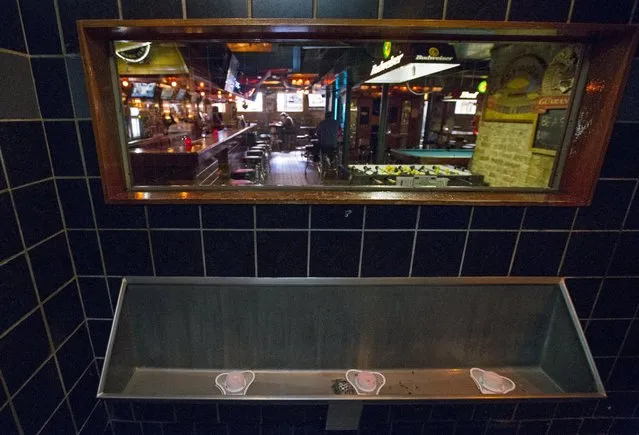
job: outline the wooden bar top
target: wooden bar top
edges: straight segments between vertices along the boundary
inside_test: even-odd
[[[129,153],[140,154],[162,154],[185,155],[201,154],[213,150],[217,147],[224,149],[223,145],[240,135],[248,132],[256,128],[257,124],[252,124],[247,127],[239,129],[237,128],[229,128],[224,130],[220,130],[217,134],[210,134],[201,139],[194,140],[191,151],[184,151],[179,147],[156,147],[152,148],[140,147],[134,147],[129,149]]]

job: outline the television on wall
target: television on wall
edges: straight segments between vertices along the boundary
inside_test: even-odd
[[[131,94],[131,97],[136,98],[154,98],[156,83],[150,83],[134,82]]]

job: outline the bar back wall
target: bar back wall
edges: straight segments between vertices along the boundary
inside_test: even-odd
[[[119,402],[106,404],[94,399],[120,280],[122,275],[193,276],[324,277],[517,275],[564,276],[610,397],[600,402],[491,404],[374,405],[364,407],[359,434],[545,434],[639,434],[639,254],[639,198],[636,194],[639,171],[639,57],[635,61],[592,206],[584,208],[507,207],[309,206],[116,206],[104,205],[75,26],[76,19],[101,18],[409,18],[618,23],[634,23],[638,0],[599,1],[595,0],[247,0],[4,0],[0,15],[0,434],[324,434],[327,406],[184,405]]]

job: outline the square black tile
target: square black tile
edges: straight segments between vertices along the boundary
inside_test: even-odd
[[[279,232],[257,231],[258,276],[263,277],[295,277],[306,276],[307,272],[307,256],[308,236],[307,232]]]
[[[350,232],[343,231],[337,232],[319,231],[313,231],[311,237],[310,276],[327,277],[357,277],[358,273],[362,233],[360,231]]]
[[[635,187],[636,181],[598,181],[592,204],[588,207],[580,208],[577,217],[575,224],[575,229],[619,229],[622,223]]]
[[[631,419],[615,419],[610,429],[610,434],[635,434],[639,433],[639,419]]]
[[[40,180],[52,176],[45,139],[44,132],[41,122],[8,122],[0,124],[0,145],[5,163],[10,184],[14,188],[24,184]],[[29,146],[25,146],[28,142]]]
[[[162,423],[142,423],[142,430],[144,434],[145,435],[164,435],[163,429],[162,427]]]
[[[493,435],[516,435],[518,432],[518,422],[506,421],[501,421],[498,420],[494,421],[490,421],[487,428],[486,433]]]
[[[626,218],[625,224],[624,228],[629,229],[639,229],[639,195],[635,195]]]
[[[613,420],[605,418],[587,418],[584,419],[580,429],[581,435],[596,435],[600,434],[605,433],[607,434]]]
[[[417,206],[367,206],[366,210],[365,225],[365,229],[414,229],[416,225],[417,211]]]
[[[639,358],[633,357],[622,357],[624,358],[619,358],[610,375],[610,379],[607,388],[618,391],[630,390],[635,391],[639,389]]]
[[[419,228],[424,229],[464,229],[468,228],[471,207],[457,206],[422,206],[420,215]]]
[[[57,373],[53,360],[50,360],[26,385],[14,399],[13,403],[24,433],[35,434],[44,424],[63,398],[63,392],[61,382]]]
[[[518,229],[521,224],[524,208],[522,207],[475,207],[473,213],[471,228],[476,229]]]
[[[558,405],[555,412],[555,418],[579,418],[585,415],[592,415],[596,406],[596,402],[592,401],[569,401],[565,402],[561,401]]]
[[[413,0],[409,1],[395,0],[385,0],[383,11],[383,18],[390,19],[441,19],[443,12],[443,0],[432,0],[426,1]]]
[[[7,188],[8,186],[4,170],[1,165],[0,167],[0,191],[1,191]]]
[[[206,421],[195,422],[195,428],[196,434],[205,433],[203,434],[218,435],[228,435],[228,430],[226,424],[215,423]],[[166,435],[166,429],[164,434]]]
[[[635,178],[639,176],[639,147],[635,146],[632,139],[635,134],[639,134],[639,124],[633,123],[615,123],[604,161],[601,176],[611,178]]]
[[[631,70],[624,91],[623,96],[617,115],[617,121],[634,121],[639,120],[639,59],[633,59]]]
[[[362,277],[391,277],[395,276],[400,277],[404,277],[408,276],[410,266],[412,246],[413,246],[414,232],[366,232],[364,236],[364,245],[361,272]]]
[[[133,415],[132,402],[128,400],[111,400],[105,402],[107,407],[108,413],[111,418],[117,420],[126,420],[131,421],[135,420]]]
[[[462,271],[462,275],[470,276],[493,275],[507,275],[510,264],[517,235],[515,232],[471,232],[468,238]]]
[[[44,299],[73,277],[73,269],[65,234],[60,234],[55,237],[40,245],[30,251],[31,264],[35,278],[37,289],[41,299]]]
[[[58,203],[54,182],[50,180],[44,182],[18,189],[13,192],[14,200],[18,214],[20,224],[26,245],[30,246],[55,233],[63,229],[62,220]]]
[[[255,277],[255,256],[254,235],[253,231],[205,232],[204,233],[204,244],[207,272],[207,276],[228,276],[251,277]]]
[[[81,302],[76,282],[71,282],[53,297],[44,304],[44,308],[45,314],[53,342],[55,347],[59,347],[79,325],[84,319]]]
[[[71,388],[84,372],[89,364],[93,364],[93,355],[86,327],[83,326],[77,330],[61,348],[57,351],[57,357],[63,381],[67,391]]]
[[[598,405],[593,415],[596,417],[632,417],[639,398],[636,392],[609,392],[607,398],[599,400]]]
[[[523,227],[525,229],[570,229],[573,221],[576,209],[571,207],[531,207],[527,208],[526,214],[524,218]]]
[[[535,276],[549,276],[556,275],[566,244],[568,236],[568,232],[521,232],[511,273],[512,275]]]
[[[484,434],[486,429],[486,422],[460,422],[456,424],[455,435],[469,435]]]
[[[447,422],[429,422],[424,425],[424,433],[427,434],[449,435],[453,435],[455,429],[456,423],[451,421]],[[410,425],[409,427],[409,431],[399,433],[416,433],[414,432],[410,432]],[[395,429],[395,425],[393,425],[393,430]]]
[[[596,367],[601,379],[604,381],[604,386],[609,389],[609,387],[606,381],[612,370],[616,359],[616,357],[597,357],[599,358],[594,358],[594,360]],[[592,412],[589,414],[591,415],[594,413]],[[582,329],[584,328],[582,325]],[[583,326],[583,320],[582,323]]]
[[[99,275],[104,274],[97,235],[95,231],[79,231],[69,230],[68,235],[76,271],[80,275]]]
[[[95,367],[92,364],[74,388],[69,394],[69,403],[76,421],[80,422],[81,426],[86,421],[95,406],[98,399],[96,397],[96,389],[98,385],[99,377]]]
[[[199,207],[190,205],[152,205],[147,207],[150,228],[200,228]]]
[[[189,0],[187,3],[187,18],[248,18],[248,3],[243,1],[227,0],[220,1],[218,0]]]
[[[51,354],[43,320],[39,310],[31,315],[0,340],[0,367],[9,391],[12,395],[31,376],[39,365]],[[16,365],[16,361],[21,362]]]
[[[81,144],[84,156],[87,176],[100,176],[95,138],[91,121],[79,121],[78,125],[80,133]]]
[[[258,229],[292,228],[295,229],[305,229],[309,227],[309,207],[300,205],[280,205],[276,206],[270,205],[256,205],[256,225]]]
[[[626,339],[623,346],[621,354],[622,356],[633,357],[639,357],[639,320],[634,320],[631,326]]]
[[[122,14],[124,19],[149,19],[172,18],[182,18],[182,4],[180,0],[166,0],[159,2],[144,0],[122,0]]]
[[[142,427],[140,423],[136,422],[130,422],[112,421],[111,423],[114,435],[142,435]],[[187,432],[185,433],[189,434],[192,432]],[[164,434],[166,435],[166,430]]]
[[[512,419],[516,406],[512,404],[505,403],[501,404],[494,403],[490,404],[486,403],[481,403],[475,406],[475,411],[473,415],[473,420],[487,420],[491,419],[504,420],[508,420]]]
[[[40,435],[47,435],[68,434],[75,433],[72,418],[68,407],[66,403],[62,403],[58,408],[39,434]]]
[[[562,419],[560,420],[555,420],[553,421],[549,430],[547,433],[550,434],[562,435],[571,434],[578,434],[581,423],[581,419]]]
[[[134,402],[132,406],[135,419],[141,421],[175,422],[175,412],[173,404],[169,403],[139,402]]]
[[[609,273],[611,275],[618,275],[622,276],[633,275],[639,275],[639,257],[637,254],[637,248],[639,241],[639,233],[622,233],[613,259]]]
[[[412,271],[412,276],[457,276],[459,272],[461,260],[466,238],[466,232],[438,232],[419,232],[417,236]]]
[[[513,0],[511,4],[509,19],[510,21],[549,22],[559,22],[564,23],[567,21],[571,0]]]
[[[4,435],[19,435],[20,433],[18,430],[13,414],[9,406],[5,406],[4,408],[0,408],[0,425],[3,429]]]
[[[87,118],[91,117],[88,101],[87,92],[81,56],[66,56],[65,59],[67,65],[68,77],[71,90],[71,95],[77,119],[78,118]]]
[[[253,0],[253,18],[312,18],[313,12],[313,4],[312,0],[305,0],[294,2],[284,2],[276,0]]]
[[[13,206],[10,195],[7,191],[6,193],[0,194],[0,221],[3,223],[0,226],[0,260],[7,258],[20,252],[23,248]]]
[[[612,2],[606,3],[606,7],[601,7],[601,3],[590,0],[575,0],[573,13],[571,18],[571,22],[579,23],[583,22],[592,23],[609,23],[624,24],[629,23],[633,6],[633,0],[619,0]]]
[[[568,291],[576,311],[579,318],[586,318],[590,317],[590,314],[601,283],[601,279],[581,278],[576,278],[572,279],[567,279],[566,283]]]
[[[54,7],[54,3],[40,0],[20,0],[22,20],[30,54],[61,54],[61,48],[60,40],[56,18],[56,13]]]
[[[176,405],[176,418],[178,422],[217,422],[217,407],[215,404],[197,403],[180,403]]]
[[[249,205],[202,205],[202,218],[203,228],[236,229],[252,229],[254,225],[253,206]]]
[[[26,46],[23,35],[20,17],[20,13],[17,2],[6,2],[3,6],[3,10],[0,16],[0,25],[2,29],[0,33],[0,48],[21,52],[26,52]]]
[[[547,402],[525,402],[523,403],[519,403],[517,408],[515,414],[514,418],[518,420],[521,419],[538,419],[549,418],[553,416],[557,403]]]
[[[451,20],[484,20],[503,21],[506,17],[507,0],[449,0],[447,4],[447,8],[445,12],[446,19]]]
[[[151,276],[153,273],[148,235],[146,231],[121,231],[113,230],[111,231],[100,231],[100,237],[106,269],[108,275],[132,275]]]
[[[75,123],[71,121],[47,121],[45,124],[45,129],[52,160],[54,172],[56,176],[83,176],[84,172],[82,159],[76,131]]]
[[[472,419],[474,411],[474,405],[468,404],[444,404],[433,406],[433,410],[431,414],[431,420],[446,420],[467,421]]]
[[[317,11],[317,18],[378,18],[378,2],[375,0],[354,0],[347,2],[341,2],[338,0],[318,0]]]
[[[146,228],[146,223],[144,211],[144,206],[117,205],[105,204],[100,180],[91,178],[90,183],[91,194],[93,201],[97,222],[99,228]]]
[[[314,229],[361,229],[363,224],[363,206],[320,205],[314,205],[311,211],[311,227]]]
[[[630,320],[591,320],[586,330],[586,337],[591,351],[594,357],[609,356],[616,356],[620,349],[622,342],[630,324]]]
[[[0,334],[4,331],[37,305],[36,295],[26,261],[24,255],[22,255],[0,266]]]
[[[62,118],[73,118],[73,112],[66,70],[65,62],[63,58],[32,58],[31,61],[42,117],[51,119]]]
[[[361,414],[360,419],[360,426],[369,425],[367,426],[384,425],[389,421],[390,407],[386,405],[368,405],[364,404]]]
[[[621,279],[608,278],[604,282],[594,309],[593,314],[593,318],[632,318],[639,303],[639,279]]]
[[[4,104],[0,105],[0,118],[7,119],[40,119],[40,114],[35,87],[32,77],[29,57],[9,52],[2,52],[0,55],[0,76],[5,82],[9,81],[12,86],[5,86],[3,93],[3,101],[10,102],[10,104]],[[22,142],[24,138],[18,138],[23,144],[29,142]],[[2,27],[4,32],[6,28]]]
[[[111,305],[109,293],[107,286],[107,281],[103,278],[91,278],[79,277],[78,281],[85,311],[88,318],[109,318],[113,317],[113,313],[111,309]]]
[[[600,276],[604,274],[613,249],[617,234],[613,233],[572,233],[565,256],[564,261],[560,275],[569,276]]]
[[[255,422],[259,422],[261,419],[261,409],[259,406],[251,405],[220,404],[218,408],[220,422],[227,423],[244,422],[248,423]]]
[[[91,228],[95,228],[92,209],[87,186],[85,179],[57,179],[56,181],[67,228],[82,228],[86,229]]]
[[[521,421],[519,427],[518,435],[532,435],[545,434],[549,428],[552,422],[551,420],[530,420],[528,421]]]
[[[112,321],[110,320],[97,320],[89,319],[87,322],[92,343],[97,358],[105,358],[106,350],[111,329]]]
[[[58,6],[64,39],[65,48],[67,53],[74,53],[79,51],[76,24],[76,20],[85,19],[113,19],[118,18],[118,13],[117,2],[114,0],[105,0],[97,3],[91,0],[58,0]]]
[[[189,434],[193,433],[194,425],[191,421],[187,423],[165,423],[161,426],[163,426],[163,431],[164,435],[176,435]],[[134,431],[130,433],[135,433]]]
[[[155,231],[151,231],[152,248],[156,271],[157,276],[203,276],[202,244],[200,231]]]

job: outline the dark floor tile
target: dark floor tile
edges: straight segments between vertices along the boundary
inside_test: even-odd
[[[124,19],[149,19],[172,18],[182,18],[182,4],[180,0],[165,0],[161,2],[150,2],[147,0],[122,0],[122,14]]]
[[[132,406],[135,419],[139,421],[175,422],[175,414],[174,405],[170,403],[142,402],[134,402]]]
[[[631,326],[621,352],[621,356],[634,357],[639,357],[639,320],[634,320]]]
[[[601,175],[603,177],[611,178],[615,177],[620,178],[635,178],[639,176],[639,147],[635,146],[632,139],[635,134],[639,134],[639,124],[633,123],[615,123],[613,130],[605,157]]]
[[[510,21],[549,22],[558,22],[565,23],[567,19],[571,1],[569,0],[512,0],[509,17]]]
[[[358,273],[361,243],[362,233],[358,231],[354,232],[331,232],[325,231],[317,232],[315,231],[311,233],[310,276],[323,277],[357,277]]]
[[[63,381],[67,391],[73,386],[84,372],[88,365],[93,362],[93,354],[86,328],[82,327],[77,330],[61,348],[57,351],[57,357]]]
[[[630,320],[592,320],[588,325],[586,332],[586,337],[590,349],[593,355],[597,357],[604,356],[616,356],[620,349],[623,340],[630,324]]]
[[[575,279],[566,279],[566,285],[570,296],[576,311],[579,318],[587,318],[589,317],[601,283],[601,279],[575,278]]]
[[[575,224],[575,229],[620,229],[636,184],[636,181],[598,181],[592,203],[589,207],[580,208],[577,217]]]
[[[102,433],[102,435],[113,435],[110,424],[108,422],[108,417],[106,413],[104,405],[98,405],[95,409],[82,428],[79,435],[90,435]]]
[[[618,419],[614,420],[609,433],[614,434],[639,434],[639,419]]]
[[[3,435],[20,435],[12,412],[10,406],[5,406],[4,408],[0,408],[0,426],[3,430]]]
[[[113,430],[114,435],[142,435],[142,428],[141,423],[137,422],[126,422],[112,421],[111,423]]]
[[[79,285],[84,307],[87,317],[94,318],[109,318],[113,317],[106,280],[103,278],[78,278]]]
[[[131,421],[135,420],[133,414],[132,406],[132,402],[128,400],[111,400],[106,402],[108,413],[111,419],[120,420],[127,420]]]
[[[76,24],[76,20],[85,19],[109,19],[118,18],[118,13],[117,2],[114,0],[106,0],[97,3],[91,0],[58,0],[58,6],[64,39],[65,48],[67,53],[74,53],[79,51]]]
[[[413,244],[414,232],[366,232],[364,236],[364,243],[361,273],[362,277],[394,277],[404,277],[408,276],[411,258],[411,252]]]
[[[390,410],[389,406],[385,405],[369,405],[365,404],[362,409],[360,420],[360,425],[367,425],[371,426],[379,424],[386,424],[389,420],[389,416]]]
[[[7,180],[6,179],[5,172],[2,166],[0,164],[0,191],[1,191],[7,188],[8,186]]]
[[[417,237],[413,262],[412,276],[457,276],[460,268],[461,259],[465,244],[466,236],[466,232],[441,232],[418,232]]]
[[[62,344],[79,325],[83,322],[84,318],[81,301],[79,296],[76,282],[71,282],[62,289],[52,298],[44,304],[44,308],[45,314],[51,335],[53,343],[56,348]]]
[[[309,210],[308,206],[294,205],[281,205],[277,206],[269,205],[258,205],[256,208],[256,222],[257,228],[262,229],[287,228],[304,229],[309,228]]]
[[[164,435],[163,429],[162,427],[162,423],[142,423],[142,431],[144,435]]]
[[[199,421],[195,423],[195,434],[218,435],[227,435],[228,431],[227,425],[222,423],[218,423],[203,421]]]
[[[616,118],[619,121],[638,121],[639,119],[639,59],[633,59],[632,64],[631,71],[625,86],[621,103]],[[629,0],[624,0],[622,1],[626,2]]]
[[[523,227],[525,229],[570,229],[572,224],[576,209],[571,207],[555,207],[550,206],[546,207],[529,207],[524,218]]]
[[[73,118],[73,112],[64,58],[32,58],[31,61],[41,113],[43,118],[55,119],[58,118]]]
[[[202,216],[203,228],[236,229],[252,229],[254,226],[254,218],[253,213],[254,207],[251,205],[202,205]]]
[[[521,224],[524,208],[522,207],[475,207],[473,212],[471,228],[476,229],[518,229]]]
[[[39,365],[43,363],[50,354],[50,350],[43,320],[41,316],[40,311],[36,311],[23,321],[3,338],[0,341],[0,370],[1,370],[10,393],[15,393],[18,389],[34,372]],[[29,346],[25,346],[24,343],[29,343]],[[21,361],[17,365],[15,361]]]
[[[285,277],[306,276],[308,235],[307,232],[275,232],[257,231],[258,276],[263,277]]]
[[[551,420],[531,420],[529,421],[521,421],[519,427],[518,435],[532,435],[545,434],[550,426],[551,424]]]
[[[606,381],[612,371],[616,358],[614,357],[601,357],[597,358],[593,358],[598,372],[603,382],[605,387],[608,388],[608,385]],[[591,411],[590,415],[594,414]]]
[[[4,82],[10,81],[11,85],[3,88],[3,102],[11,102],[8,104],[0,104],[0,118],[7,119],[36,119],[40,118],[40,113],[34,83],[32,77],[30,58],[22,55],[10,52],[0,52],[0,76]],[[22,142],[23,138],[16,138]]]
[[[2,32],[0,32],[0,48],[21,52],[26,52],[26,46],[23,34],[18,3],[10,1],[4,3],[2,14],[0,14],[0,28],[2,28]]]
[[[583,22],[590,23],[608,23],[625,24],[629,22],[631,13],[633,6],[633,0],[617,0],[613,2],[606,3],[606,7],[601,7],[601,3],[590,0],[575,0],[571,22],[579,23]]]
[[[604,274],[613,249],[617,234],[613,233],[573,233],[570,239],[560,275],[573,276],[599,276]]]
[[[93,201],[97,222],[99,228],[145,228],[146,224],[144,212],[144,207],[140,206],[122,205],[113,205],[105,203],[100,180],[91,178],[90,183],[91,194]]]
[[[149,228],[200,228],[199,207],[190,205],[152,205],[147,207],[149,220]]]
[[[207,272],[207,276],[228,276],[251,277],[255,277],[255,255],[254,234],[252,231],[208,232],[204,231],[204,246]]]
[[[51,180],[42,183],[22,188],[13,192],[14,201],[18,214],[20,224],[26,245],[30,246],[55,233],[63,229],[62,220],[58,203],[54,182]]]
[[[524,403],[519,403],[517,408],[515,414],[514,418],[518,420],[521,419],[538,419],[549,418],[553,416],[555,408],[557,404],[552,402],[526,402]]]
[[[304,0],[296,2],[283,2],[276,0],[253,0],[253,18],[312,18],[313,12],[313,4],[312,0]]]
[[[153,255],[156,273],[159,276],[203,276],[202,244],[200,231],[155,231],[151,231],[151,236]]]
[[[555,418],[578,418],[582,417],[586,415],[592,415],[596,406],[596,401],[563,401],[558,404],[555,413]]]
[[[391,435],[410,435],[421,434],[423,430],[424,426],[424,422],[417,422],[419,421],[411,422],[402,422],[398,421],[391,423]],[[429,431],[425,433],[430,433]]]
[[[88,320],[89,331],[96,357],[100,358],[105,356],[112,322],[111,320]]]
[[[604,282],[593,312],[593,317],[598,318],[632,318],[639,303],[639,279],[621,279],[607,278]]]
[[[507,0],[490,1],[492,0],[448,0],[445,18],[449,20],[488,20],[501,21],[505,20]]]
[[[9,122],[0,124],[0,145],[5,163],[10,184],[13,188],[52,176],[42,123],[38,122]],[[27,142],[29,146],[25,146]]]
[[[557,274],[558,269],[566,244],[568,233],[548,232],[521,232],[511,274],[525,276],[552,276]]]
[[[636,392],[609,392],[607,398],[599,400],[597,407],[593,415],[596,417],[632,417],[638,402],[639,396]]]
[[[495,420],[489,422],[486,431],[486,435],[516,435],[518,430],[518,422],[512,421],[505,421]]]
[[[510,420],[512,417],[515,410],[515,405],[506,403],[501,404],[493,403],[481,403],[475,406],[475,411],[473,415],[473,420]]]
[[[23,248],[13,206],[10,195],[8,192],[0,195],[0,221],[3,223],[0,226],[0,260],[10,257],[20,252]]]
[[[179,403],[175,405],[176,413],[176,418],[178,422],[217,422],[218,419],[217,414],[217,405],[206,403]]]
[[[280,424],[264,424],[260,427],[262,435],[292,435],[293,431],[293,425],[289,424],[282,423]],[[358,431],[352,431],[355,433],[352,435],[358,435]],[[339,435],[338,431],[335,435]]]
[[[635,275],[639,275],[639,257],[636,253],[636,249],[639,243],[639,233],[622,233],[610,267],[609,275],[617,275],[622,276]]]
[[[474,405],[468,404],[444,404],[433,406],[433,410],[430,419],[435,421],[440,420],[468,421],[472,419],[474,411]]]
[[[409,1],[395,0],[385,0],[383,11],[383,18],[388,19],[441,19],[443,12],[443,0],[416,1],[416,0]]]
[[[378,2],[374,0],[355,0],[347,2],[341,2],[337,0],[318,0],[317,11],[317,18],[378,18]]]
[[[56,13],[54,7],[54,3],[44,0],[20,0],[22,20],[30,54],[61,54],[61,48],[60,40],[56,18]]]
[[[551,425],[548,434],[563,435],[577,435],[579,432],[579,428],[581,424],[582,420],[580,419],[562,419],[560,420],[554,420]]]
[[[363,206],[320,205],[313,205],[311,212],[311,228],[316,229],[361,229],[363,224]]]
[[[219,0],[189,0],[187,3],[187,14],[188,18],[248,18],[248,3],[231,0],[217,1]]]
[[[78,127],[79,127],[81,143],[87,175],[90,176],[100,176],[95,138],[91,121],[78,121]],[[95,202],[95,195],[94,200]]]
[[[462,275],[470,276],[489,275],[507,275],[512,256],[517,234],[513,232],[471,232],[468,238],[462,271]]]
[[[612,419],[600,418],[587,418],[583,420],[580,430],[581,435],[594,435],[607,434],[610,427],[612,423]]]
[[[626,357],[622,358],[619,358],[611,372],[607,388],[618,391],[630,390],[635,391],[639,390],[639,358],[633,357]]]
[[[261,407],[253,405],[220,404],[218,409],[220,422],[227,423],[232,423],[243,422],[247,423],[256,422],[260,422],[261,416]]]
[[[95,231],[79,231],[69,230],[68,235],[76,271],[80,275],[99,275],[104,274],[97,235]]]
[[[149,276],[153,275],[148,235],[146,231],[101,231],[100,236],[101,242],[107,274],[112,275],[134,275]]]
[[[66,62],[71,93],[72,101],[74,106],[76,118],[87,118],[91,117],[84,74],[84,70],[81,57],[77,56],[66,56],[65,60]]]
[[[639,229],[639,195],[635,195],[629,210],[625,223],[624,228],[629,229]]]
[[[64,401],[54,413],[50,420],[45,425],[41,432],[37,435],[48,435],[71,434],[75,433],[71,414],[67,405]]]
[[[94,408],[98,399],[96,397],[96,391],[99,380],[99,376],[94,365],[91,365],[69,394],[69,403],[76,421],[82,426],[89,417],[91,412]]]
[[[468,228],[471,207],[457,206],[422,206],[421,208],[419,226],[420,229],[464,229]]]
[[[56,181],[67,228],[95,228],[91,203],[89,197],[88,188],[85,179],[58,179]]]
[[[366,210],[365,225],[365,229],[414,229],[416,224],[417,212],[417,207],[413,206],[367,206]]]
[[[23,316],[37,305],[36,294],[32,282],[28,267],[24,256],[20,256],[7,263],[0,266],[0,334],[11,326]]]
[[[325,423],[328,410],[327,406],[323,405],[268,405],[262,407],[262,422],[266,424],[278,425],[279,424],[293,424],[297,426],[301,426],[307,424],[318,424]]]
[[[74,121],[47,121],[45,124],[45,129],[52,160],[54,172],[56,176],[84,176],[84,171],[78,140]]]
[[[31,264],[35,278],[37,289],[41,299],[44,299],[73,277],[73,269],[65,234],[60,234],[55,237],[40,245],[30,251]]]
[[[487,422],[460,422],[456,424],[455,435],[469,435],[484,434],[486,428]]]
[[[35,434],[41,428],[63,398],[63,394],[61,382],[58,376],[53,360],[50,360],[26,385],[14,399],[13,403],[25,434]]]

